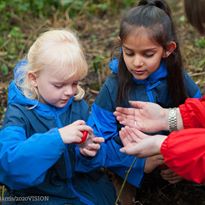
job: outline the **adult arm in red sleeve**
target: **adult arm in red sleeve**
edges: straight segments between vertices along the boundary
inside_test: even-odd
[[[193,181],[197,183],[205,183],[205,129],[199,128],[197,129],[187,129],[171,133],[164,141],[161,147],[161,152],[164,158],[164,161],[167,166],[179,175],[188,180]]]
[[[188,98],[185,102],[185,103],[179,106],[180,111],[183,122],[184,129],[185,128],[205,128],[205,96],[204,96],[200,99],[192,98]]]

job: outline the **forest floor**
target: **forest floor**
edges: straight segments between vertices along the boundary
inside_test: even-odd
[[[27,25],[24,32],[33,37],[27,42],[29,44],[37,35],[47,27],[53,27],[55,28],[72,26],[78,31],[80,39],[83,45],[90,69],[88,76],[82,83],[82,85],[86,91],[86,100],[91,104],[94,100],[100,88],[106,77],[110,72],[108,66],[107,67],[109,60],[117,39],[120,17],[124,11],[123,9],[114,15],[108,14],[109,15],[94,16],[90,17],[80,16],[73,21],[66,17],[64,18],[57,15],[51,19],[44,22],[35,21],[33,22],[26,22]],[[173,0],[168,0],[172,8],[174,17],[177,27],[177,31],[181,47],[185,67],[204,93],[205,73],[205,47],[204,38],[200,37],[198,33],[186,22],[183,11],[183,6],[181,1]],[[205,204],[205,188],[203,185],[199,185],[189,182],[184,181],[174,185],[157,186],[159,185],[157,183],[152,186],[146,186],[139,191],[136,200],[137,200],[136,204],[143,205],[192,205],[201,205]],[[7,89],[8,84],[12,78],[12,71],[6,77],[0,80],[0,94],[1,98],[0,105],[1,110],[0,113],[0,119],[2,119],[7,103]]]

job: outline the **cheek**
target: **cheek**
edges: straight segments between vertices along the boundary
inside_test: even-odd
[[[149,65],[149,67],[153,69],[157,69],[159,67],[161,60],[162,59],[158,56],[156,56],[156,57],[151,59],[147,61],[146,62],[147,65]]]
[[[127,67],[129,67],[129,66],[131,63],[132,59],[130,57],[124,56],[124,61]]]
[[[47,95],[51,94],[55,92],[55,88],[54,90],[51,86],[48,85],[44,85],[46,86],[41,87],[41,90],[45,93],[43,94]]]
[[[51,98],[55,99],[56,97],[56,99],[60,97],[59,96],[63,95],[63,92],[61,90],[57,89],[52,86],[48,86],[47,89],[44,90],[45,95],[46,95],[50,98]]]
[[[64,95],[64,90],[62,89],[54,89],[53,91],[53,95],[57,97],[56,98],[60,97]]]

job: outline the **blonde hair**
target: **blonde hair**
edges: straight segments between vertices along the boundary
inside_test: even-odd
[[[87,74],[88,70],[88,66],[82,49],[77,37],[74,33],[69,30],[50,30],[40,35],[30,48],[27,55],[27,63],[16,70],[16,77],[17,76],[15,80],[17,85],[21,90],[26,97],[33,99],[39,99],[38,91],[32,84],[28,77],[28,73],[33,73],[38,75],[40,71],[51,66],[57,69],[66,69],[69,76],[65,76],[66,79],[70,76],[75,76],[76,79],[82,80]],[[85,93],[83,89],[78,85],[77,93],[74,97],[75,100],[79,100],[82,99]]]

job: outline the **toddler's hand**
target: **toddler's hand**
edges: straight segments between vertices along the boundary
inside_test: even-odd
[[[92,134],[89,134],[86,141],[78,146],[80,146],[80,153],[85,156],[93,157],[98,153],[96,152],[100,149],[100,145],[103,141],[104,143],[104,138],[100,137],[97,137]]]
[[[88,131],[88,133],[92,134],[92,128],[86,125],[84,121],[82,120],[77,120],[71,124],[63,127],[59,129],[59,132],[64,143],[66,144],[75,143],[79,143],[81,142],[83,137],[83,132],[81,131]]]

